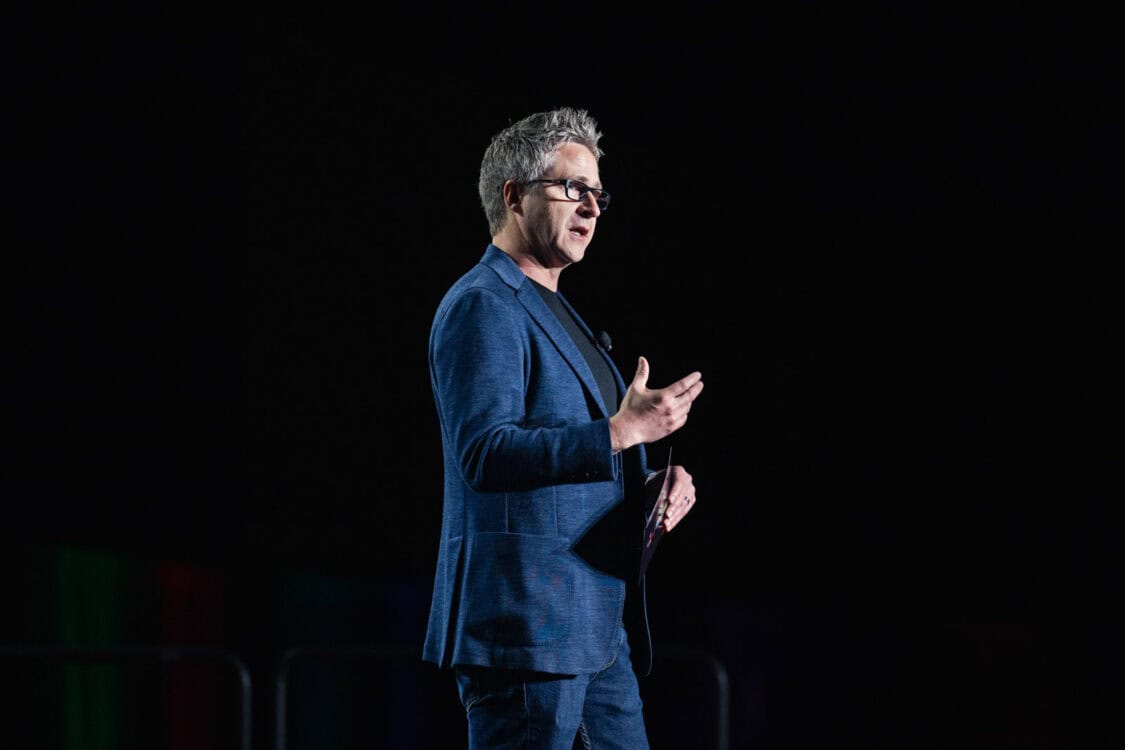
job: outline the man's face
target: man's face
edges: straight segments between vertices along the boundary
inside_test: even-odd
[[[594,234],[596,222],[601,213],[591,193],[578,201],[568,198],[564,185],[537,183],[529,187],[525,204],[528,238],[534,253],[545,266],[561,268],[582,260]],[[590,187],[601,187],[597,161],[590,149],[578,144],[568,143],[559,148],[558,158],[544,179],[569,179],[579,181]]]

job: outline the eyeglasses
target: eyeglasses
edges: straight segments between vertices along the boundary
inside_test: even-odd
[[[588,193],[593,195],[600,211],[605,211],[609,205],[611,196],[609,192],[599,188],[593,188],[580,181],[571,179],[537,179],[529,181],[523,184],[531,184],[536,183],[564,185],[566,197],[574,201],[582,201]]]

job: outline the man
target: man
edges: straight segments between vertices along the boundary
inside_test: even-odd
[[[444,452],[444,510],[435,584],[423,659],[453,668],[468,719],[470,748],[648,748],[636,675],[649,674],[651,651],[640,564],[645,518],[668,476],[664,531],[673,529],[696,502],[692,476],[681,466],[649,472],[644,446],[681,428],[704,385],[697,371],[662,389],[648,389],[649,364],[642,356],[628,388],[607,352],[557,288],[561,271],[583,259],[611,195],[601,187],[597,122],[584,110],[562,108],[525,117],[494,136],[482,159],[478,189],[493,239],[478,264],[452,285],[436,309],[429,342],[429,366]]]

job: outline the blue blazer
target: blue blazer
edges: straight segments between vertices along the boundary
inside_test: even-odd
[[[592,673],[605,667],[613,657],[621,623],[625,622],[637,674],[650,672],[652,651],[644,600],[644,581],[638,577],[644,518],[644,482],[648,469],[643,445],[612,455],[607,410],[592,372],[570,337],[512,258],[490,244],[479,263],[453,284],[437,307],[429,340],[429,367],[445,457],[443,519],[433,594],[423,658],[440,666],[479,665],[567,674]],[[610,357],[599,348],[616,381],[619,400],[627,386]],[[560,295],[586,335],[592,332]]]

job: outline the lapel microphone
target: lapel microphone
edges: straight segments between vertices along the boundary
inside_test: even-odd
[[[612,342],[608,333],[603,330],[597,333],[597,340],[599,344],[608,354],[612,349]]]

